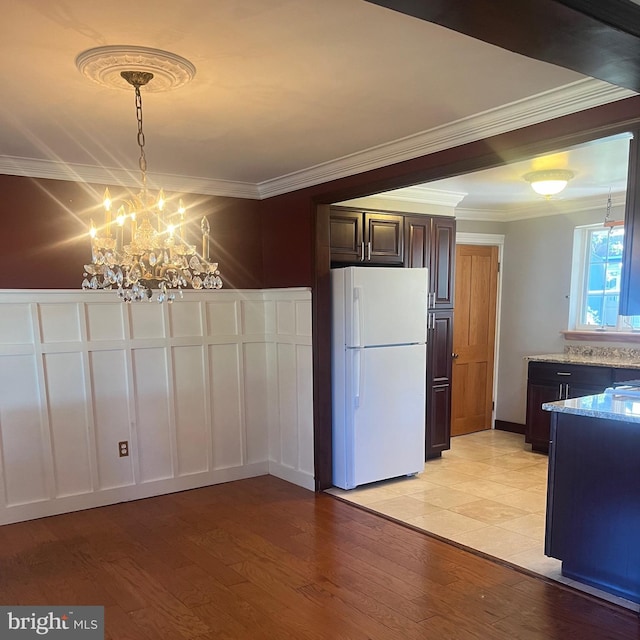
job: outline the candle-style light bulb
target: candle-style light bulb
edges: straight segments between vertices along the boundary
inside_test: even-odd
[[[103,201],[103,206],[105,210],[105,228],[106,236],[109,237],[111,236],[111,215],[112,202],[109,190],[107,187],[105,190]]]
[[[184,223],[184,219],[186,210],[183,203],[183,199],[179,199],[178,213],[179,215],[179,236],[181,241],[184,242],[184,231],[183,227]]]
[[[117,225],[116,234],[116,250],[121,251],[124,245],[124,227],[126,216],[124,205],[121,205],[117,212],[116,221]]]
[[[209,240],[210,226],[208,221],[206,217],[203,217],[201,222],[202,242],[202,256],[205,260],[209,261]]]
[[[90,227],[89,234],[92,239],[95,239],[97,235],[97,230],[94,223],[93,219],[91,219],[90,222]]]
[[[121,228],[124,224],[126,219],[126,215],[124,205],[121,205],[117,212],[116,222]]]
[[[165,195],[163,189],[160,189],[156,204],[157,208],[160,212],[162,212],[166,203]]]

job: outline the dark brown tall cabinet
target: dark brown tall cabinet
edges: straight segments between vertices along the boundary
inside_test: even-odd
[[[426,459],[439,457],[443,451],[450,448],[451,389],[452,367],[455,246],[455,219],[449,217],[405,216],[405,267],[427,267],[429,271],[430,290],[429,294],[427,349],[427,396],[426,419]]]

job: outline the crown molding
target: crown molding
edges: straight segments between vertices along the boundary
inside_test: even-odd
[[[388,143],[380,145],[299,171],[259,183],[258,187],[261,198],[266,198],[355,174],[364,172],[483,139],[580,111],[610,103],[636,95],[633,91],[621,88],[593,78],[588,78],[572,83],[422,132]]]
[[[139,189],[140,184],[139,171],[130,171],[122,169],[75,164],[9,156],[0,156],[0,174],[97,184],[114,185]],[[152,188],[162,188],[168,191],[253,199],[260,199],[256,184],[147,172],[148,185]]]
[[[467,232],[457,232],[455,240],[457,244],[491,245],[504,245],[505,239],[505,234],[490,234]]]
[[[413,186],[411,187],[397,189],[380,195],[387,199],[402,202],[408,202],[443,206],[456,207],[468,193],[432,189],[424,186]]]
[[[251,183],[164,174],[147,174],[149,184],[162,185],[166,190],[253,199],[263,199],[429,154],[503,133],[636,95],[633,91],[620,88],[598,80],[589,78],[523,99],[410,136],[358,152],[302,170],[255,184]],[[0,174],[135,187],[139,186],[138,173],[120,169],[8,156],[0,156]]]
[[[457,208],[455,212],[456,219],[492,222],[509,222],[561,214],[584,212],[598,210],[603,211],[603,219],[606,212],[607,200],[608,195],[594,195],[589,197],[579,198],[574,198],[566,200],[558,199],[543,200],[516,208],[512,207],[499,209],[481,209]],[[619,192],[611,195],[612,207],[619,207],[624,208],[626,200],[626,192]]]

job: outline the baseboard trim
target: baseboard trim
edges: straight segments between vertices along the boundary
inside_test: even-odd
[[[315,491],[315,480],[313,475],[307,472],[295,469],[292,468],[274,461],[269,461],[268,466],[268,473],[274,476],[291,483],[312,491]]]
[[[494,429],[524,435],[525,433],[525,425],[523,424],[500,420],[494,420]]]

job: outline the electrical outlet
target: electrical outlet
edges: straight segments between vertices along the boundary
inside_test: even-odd
[[[129,445],[128,441],[120,441],[118,444],[119,455],[120,457],[124,457],[129,456]]]

